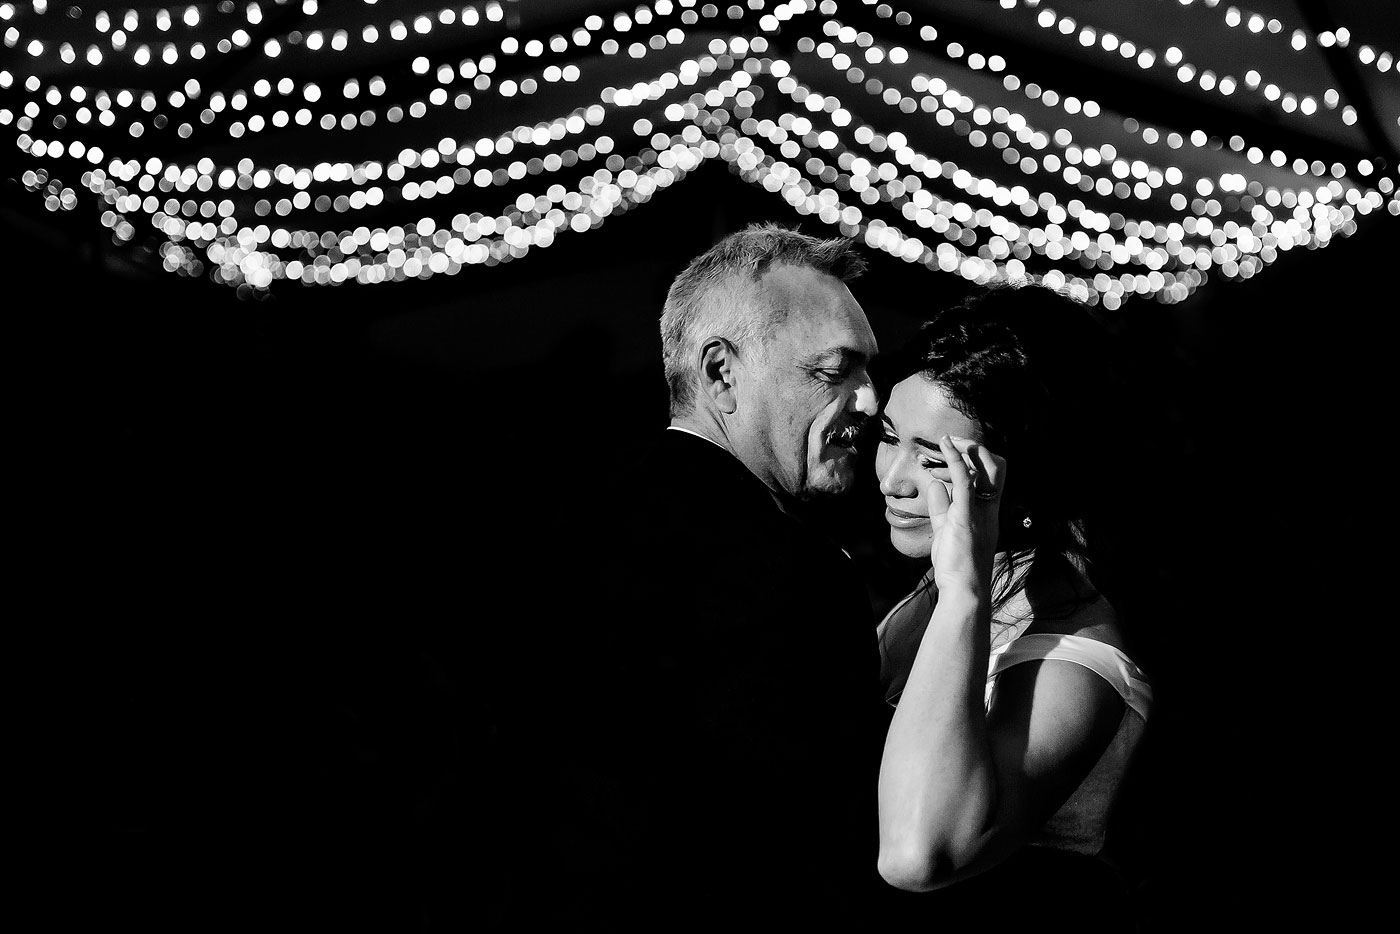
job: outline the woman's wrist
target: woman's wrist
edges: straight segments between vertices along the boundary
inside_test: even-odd
[[[940,604],[973,608],[990,604],[990,585],[979,582],[961,582],[953,583],[943,582],[938,587],[938,596]]]

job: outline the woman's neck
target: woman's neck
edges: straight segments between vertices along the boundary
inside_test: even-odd
[[[1036,565],[1033,550],[1018,553],[998,552],[994,569],[994,598],[993,633],[1014,625],[1022,632],[1036,619],[1054,619],[1067,617],[1078,607],[1095,599],[1099,595],[1086,576],[1067,562],[1056,562],[1050,567]]]

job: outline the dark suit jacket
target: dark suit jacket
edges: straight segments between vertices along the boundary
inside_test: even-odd
[[[572,761],[574,809],[564,848],[578,858],[570,894],[553,893],[565,919],[607,927],[655,924],[667,929],[765,921],[787,925],[869,918],[868,897],[877,886],[876,788],[885,709],[879,698],[877,649],[869,601],[855,565],[830,539],[781,510],[767,489],[732,455],[704,439],[669,429],[638,460],[619,465],[611,515],[602,628],[602,658],[583,651],[575,655],[576,668],[587,673],[568,690],[585,766]]]

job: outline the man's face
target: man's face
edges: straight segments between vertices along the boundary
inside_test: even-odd
[[[761,299],[788,310],[787,320],[778,327],[767,347],[766,360],[746,366],[738,413],[739,444],[745,451],[745,462],[769,487],[800,500],[852,489],[857,469],[856,443],[862,426],[879,411],[878,399],[866,367],[879,349],[865,314],[840,278],[810,268],[781,265],[770,268],[758,283]]]

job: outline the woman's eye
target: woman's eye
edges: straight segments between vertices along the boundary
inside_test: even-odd
[[[925,469],[935,471],[946,467],[946,462],[939,460],[933,460],[926,458],[920,458],[920,464]]]
[[[898,444],[898,438],[887,431],[883,431],[879,436],[879,442],[882,444],[894,445]]]

